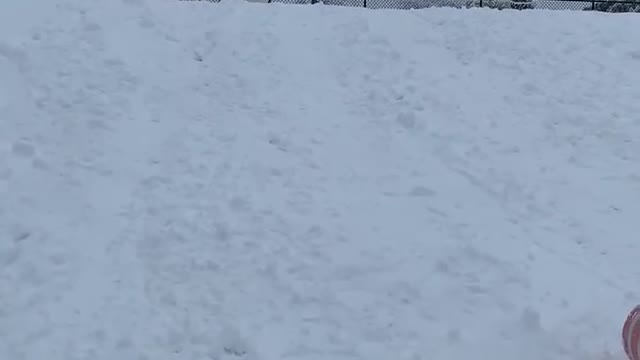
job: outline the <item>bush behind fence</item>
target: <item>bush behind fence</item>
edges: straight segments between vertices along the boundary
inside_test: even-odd
[[[249,0],[254,2],[271,3],[302,4],[320,4],[346,6],[363,7],[375,9],[387,8],[390,9],[417,9],[433,7],[450,7],[463,8],[482,7],[500,9],[515,9],[519,10],[536,9],[577,10],[609,12],[615,13],[632,12],[640,13],[640,0],[593,0],[589,1],[579,0]],[[190,0],[197,1],[219,2],[221,0]]]

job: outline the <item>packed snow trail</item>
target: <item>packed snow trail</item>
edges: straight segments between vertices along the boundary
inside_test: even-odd
[[[640,300],[637,225],[640,208],[640,106],[640,42],[637,16],[574,12],[429,9],[416,12],[335,7],[135,0],[92,2],[76,0],[22,1],[4,4],[0,13],[0,360],[169,360],[230,359],[265,360],[396,360],[437,359],[556,360],[623,359],[618,332],[628,309]]]

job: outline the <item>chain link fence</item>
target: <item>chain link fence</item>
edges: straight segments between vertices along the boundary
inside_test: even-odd
[[[640,0],[595,0],[591,1],[573,0],[247,0],[252,2],[267,3],[308,4],[318,4],[361,7],[376,9],[418,9],[434,7],[452,7],[461,8],[482,7],[500,9],[516,9],[520,10],[535,9],[574,10],[595,11],[619,13],[628,12],[636,12],[640,13]],[[182,0],[185,1],[199,1],[218,2],[221,0]]]

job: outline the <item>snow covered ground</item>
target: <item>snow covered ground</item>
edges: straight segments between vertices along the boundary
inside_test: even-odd
[[[640,243],[637,230],[640,211],[640,71],[640,24],[636,15],[574,12],[432,9],[407,12],[324,6],[265,5],[226,0],[220,3],[137,0],[23,0],[3,3],[0,13],[0,360],[467,360],[565,360],[623,359],[619,335],[626,312],[640,300]]]

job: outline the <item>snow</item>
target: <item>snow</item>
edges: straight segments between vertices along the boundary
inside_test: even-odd
[[[633,14],[472,9],[374,10],[316,5],[253,4],[227,0],[220,3],[136,0],[24,0],[5,3],[0,14],[0,359],[23,360],[285,360],[403,360],[436,359],[557,360],[624,359],[619,336],[624,316],[639,301],[637,219],[640,207],[640,72],[635,71],[640,61],[639,23]]]

